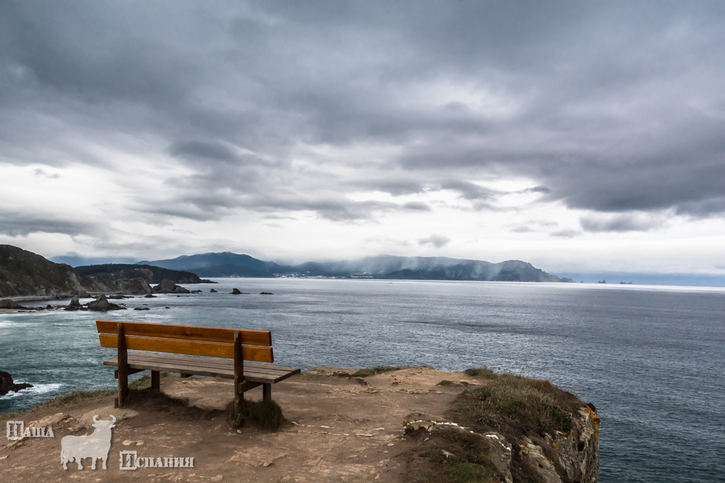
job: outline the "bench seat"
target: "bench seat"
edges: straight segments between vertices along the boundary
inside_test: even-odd
[[[183,375],[196,375],[234,379],[234,360],[212,359],[152,353],[143,353],[129,352],[128,357],[128,366],[131,371],[138,372],[147,370],[176,373]],[[244,377],[246,381],[262,384],[274,384],[301,372],[299,368],[272,365],[244,363]],[[102,362],[108,366],[118,366],[118,357]]]

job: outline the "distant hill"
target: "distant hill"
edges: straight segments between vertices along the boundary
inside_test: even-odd
[[[276,273],[287,272],[289,267],[285,267],[272,262],[265,262],[254,258],[250,256],[228,252],[210,253],[187,256],[182,256],[172,259],[138,262],[138,264],[152,265],[175,270],[187,270],[200,276],[211,277],[227,277],[231,276],[250,277],[272,277]]]
[[[177,284],[213,283],[207,280],[201,280],[197,274],[185,271],[181,271],[173,270],[156,266],[132,264],[103,264],[99,265],[94,265],[75,267],[77,271],[100,280],[114,280],[139,278],[143,279],[148,283],[159,283],[164,279],[170,280]]]
[[[521,261],[508,261],[497,263],[441,257],[400,257],[385,255],[354,260],[330,262],[311,262],[290,266],[259,260],[249,256],[225,252],[186,256],[165,260],[139,262],[139,264],[146,264],[178,270],[184,270],[208,277],[265,277],[282,276],[359,278],[360,277],[390,279],[447,280],[511,281],[532,282],[557,282],[568,281],[534,267],[529,263]]]
[[[86,292],[99,292],[109,289],[105,285],[78,271],[67,265],[54,263],[37,254],[9,245],[0,245],[0,297],[25,296],[52,296]]]
[[[466,260],[451,265],[430,267],[414,269],[402,269],[385,274],[380,278],[398,279],[460,280],[497,281],[538,282],[562,282],[560,278],[536,268],[529,263],[520,261],[509,261],[498,263],[492,263],[481,261]]]

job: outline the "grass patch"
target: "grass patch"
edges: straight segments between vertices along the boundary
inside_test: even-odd
[[[553,434],[555,430],[567,433],[573,428],[571,414],[584,404],[572,394],[557,388],[547,380],[537,380],[510,374],[502,374],[495,377],[486,385],[465,391],[458,397],[457,410],[469,424],[476,426],[482,430],[493,429],[511,436],[522,434],[534,434],[542,436],[546,433]]]
[[[43,402],[26,410],[18,411],[1,415],[0,419],[10,419],[25,414],[38,412],[47,410],[63,408],[89,401],[100,399],[117,393],[116,389],[98,389],[96,390],[82,390],[74,391],[68,394],[62,395]]]
[[[483,377],[491,379],[498,377],[498,375],[491,369],[485,366],[480,367],[467,369],[463,372],[469,376],[474,377]]]
[[[449,479],[450,483],[496,483],[500,480],[485,467],[477,464],[465,462],[456,463],[447,468],[446,472]]]
[[[129,383],[129,389],[144,389],[151,386],[151,374],[145,374],[140,378],[136,380]],[[170,379],[175,379],[180,377],[178,376],[174,376],[169,373],[161,372],[160,377],[160,383]]]
[[[68,393],[43,402],[28,409],[0,415],[0,420],[11,419],[20,415],[48,410],[64,408],[85,402],[101,399],[118,393],[117,389],[97,389],[95,390],[79,390]],[[151,376],[147,374],[135,381],[129,383],[129,389],[134,390],[138,390],[150,386],[151,382]],[[161,373],[161,381],[178,377],[165,373]]]
[[[397,371],[405,368],[404,367],[394,366],[377,366],[372,368],[361,369],[348,376],[351,377],[358,377],[362,378],[377,374],[381,374],[387,372]]]
[[[234,402],[230,402],[228,409],[229,418],[231,423],[234,428],[243,427],[247,419],[256,423],[266,429],[273,431],[277,431],[285,421],[282,411],[278,404],[274,401],[250,401],[242,399],[235,411]]]

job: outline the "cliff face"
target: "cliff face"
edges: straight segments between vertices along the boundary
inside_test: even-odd
[[[431,474],[447,475],[451,480],[516,483],[534,481],[546,483],[594,483],[598,481],[599,459],[599,419],[594,405],[585,403],[572,394],[557,388],[548,381],[538,380],[510,374],[496,374],[485,368],[466,370],[467,375],[479,378],[477,385],[470,384],[458,397],[449,411],[443,416],[433,416],[417,413],[410,414],[404,423],[405,431],[411,438],[425,441],[421,446],[423,456],[438,467]]]
[[[37,254],[9,245],[0,245],[0,296],[4,297],[17,296],[52,296],[86,292],[104,291],[107,287],[78,272],[68,265],[54,263]]]
[[[113,279],[99,280],[84,274],[67,265],[54,263],[37,254],[9,245],[0,245],[0,297],[38,296],[43,297],[68,296],[83,293],[113,293],[145,294],[153,292],[145,279]]]
[[[95,265],[75,267],[76,271],[95,278],[102,281],[114,281],[126,279],[142,279],[151,284],[155,284],[159,283],[163,280],[171,280],[175,283],[180,284],[188,284],[205,283],[194,273],[167,269],[160,267],[145,265],[115,264],[104,264],[102,265]]]
[[[544,483],[597,483],[599,467],[599,417],[588,407],[583,407],[573,419],[573,427],[569,433],[557,432],[544,435],[543,439],[536,442],[524,435],[508,436],[496,431],[476,432],[443,418],[417,413],[410,414],[403,423],[407,433],[415,433],[423,429],[428,436],[428,456],[432,453],[430,447],[438,449],[434,454],[450,465],[448,475],[460,473],[474,475],[479,478],[471,481],[495,482],[503,480],[507,483],[522,483],[533,481]]]

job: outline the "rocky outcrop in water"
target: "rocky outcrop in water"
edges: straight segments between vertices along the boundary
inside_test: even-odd
[[[25,383],[15,383],[12,377],[9,373],[0,370],[0,396],[7,394],[9,392],[15,392],[19,391],[23,389],[34,387],[33,385]]]
[[[156,293],[167,293],[186,294],[190,294],[190,291],[176,284],[172,280],[164,279],[152,290]]]
[[[98,311],[121,310],[125,310],[125,308],[115,304],[109,302],[105,295],[101,295],[97,300],[88,304],[88,309],[92,311]]]
[[[153,290],[147,281],[141,278],[134,278],[132,279],[122,279],[114,280],[113,287],[115,292],[126,294],[139,295],[151,294]]]
[[[79,297],[78,295],[74,295],[71,299],[69,303],[65,308],[65,310],[70,311],[75,311],[80,310],[84,307],[80,304]]]
[[[16,304],[13,300],[8,298],[9,299],[1,299],[0,302],[0,309],[11,309],[15,308]]]

